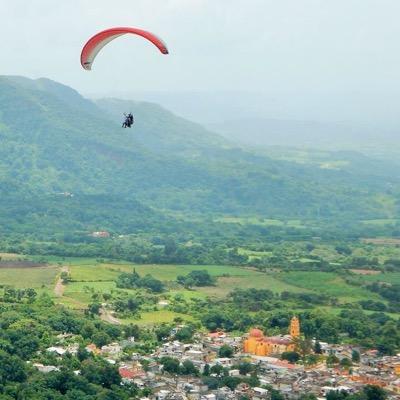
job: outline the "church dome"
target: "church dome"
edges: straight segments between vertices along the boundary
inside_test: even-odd
[[[262,330],[255,328],[254,328],[250,330],[249,335],[251,337],[258,338],[262,338],[264,335],[262,331]]]

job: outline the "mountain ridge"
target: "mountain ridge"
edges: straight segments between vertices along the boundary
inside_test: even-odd
[[[365,174],[360,180],[360,173],[351,168],[322,169],[310,164],[301,165],[292,161],[274,159],[265,154],[254,152],[238,146],[197,124],[179,117],[157,105],[149,103],[110,99],[92,101],[84,98],[74,89],[47,79],[31,80],[19,77],[0,77],[0,189],[14,193],[16,197],[30,193],[43,196],[50,193],[71,192],[81,196],[110,196],[118,210],[118,197],[125,202],[125,210],[115,214],[114,219],[120,221],[120,213],[125,213],[127,219],[137,218],[136,210],[143,206],[152,221],[169,210],[174,213],[212,215],[253,215],[271,218],[295,218],[310,219],[346,217],[358,219],[379,218],[384,216],[378,196],[384,193],[388,198],[392,196],[384,192],[389,184],[397,184],[395,178],[392,183],[384,171],[378,176]],[[122,129],[120,125],[123,111],[133,111],[136,122],[132,129]],[[85,202],[86,213],[90,214],[91,207],[99,207],[99,198],[90,206]],[[135,204],[130,215],[129,198]],[[82,227],[81,221],[76,220],[78,226]]]

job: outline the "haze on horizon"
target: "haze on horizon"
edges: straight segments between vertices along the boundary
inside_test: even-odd
[[[88,96],[117,96],[155,100],[187,113],[194,110],[207,119],[234,117],[261,117],[283,119],[334,121],[351,121],[399,126],[400,74],[400,54],[398,50],[400,2],[396,0],[232,0],[98,0],[74,0],[67,2],[55,2],[51,0],[0,0],[2,50],[0,75],[21,75],[33,78],[47,77],[71,86]],[[171,55],[164,57],[145,41],[135,37],[121,37],[103,50],[96,61],[92,72],[84,71],[79,64],[80,49],[90,36],[100,30],[113,26],[137,26],[154,32],[167,41]]]

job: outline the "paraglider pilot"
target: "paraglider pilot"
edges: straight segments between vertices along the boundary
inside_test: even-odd
[[[129,113],[127,116],[124,112],[125,119],[124,123],[122,125],[123,128],[131,128],[134,122],[134,119],[132,113]]]

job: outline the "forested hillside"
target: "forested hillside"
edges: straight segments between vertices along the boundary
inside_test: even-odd
[[[183,224],[190,211],[190,220],[195,216],[202,223],[206,221],[205,217],[238,216],[285,219],[324,220],[333,221],[346,218],[350,221],[396,217],[398,209],[397,197],[399,178],[391,173],[391,166],[379,168],[380,162],[348,154],[343,156],[347,163],[337,168],[326,168],[317,163],[300,163],[295,160],[276,157],[239,148],[196,124],[178,117],[156,104],[107,99],[94,102],[84,98],[73,89],[47,79],[31,80],[20,77],[0,77],[0,176],[1,206],[0,221],[3,231],[22,233],[39,229],[46,233],[84,231],[97,228],[105,228],[124,233],[147,231],[176,222],[177,214],[182,224],[181,229],[192,230],[192,224]],[[136,121],[132,130],[120,128],[122,112],[133,111]],[[383,210],[383,202],[392,206]],[[72,193],[74,197],[64,196],[65,192]]]

